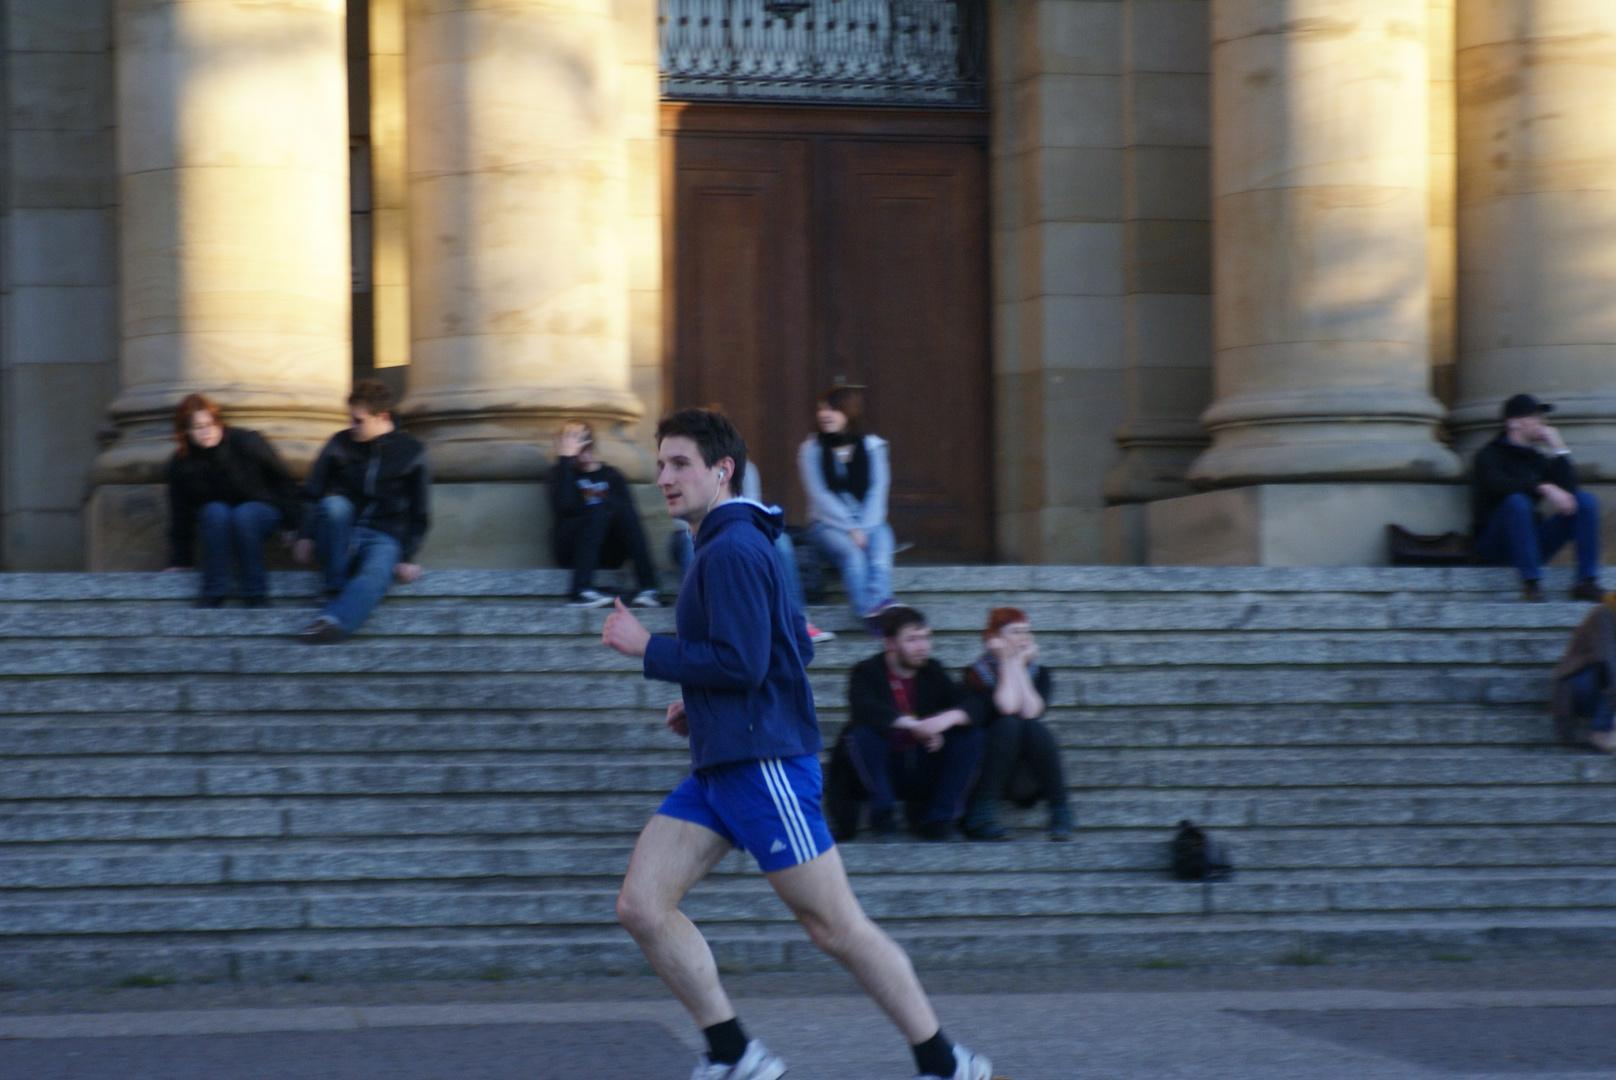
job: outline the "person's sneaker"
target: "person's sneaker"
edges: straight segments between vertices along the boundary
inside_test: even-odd
[[[592,609],[610,606],[613,602],[613,598],[592,589],[582,591],[570,600],[567,606],[573,608]]]
[[[1522,596],[1522,600],[1526,602],[1541,602],[1545,599],[1542,591],[1537,581],[1527,581],[1523,583]]]
[[[811,641],[815,644],[819,644],[835,640],[837,635],[833,632],[819,628],[810,622],[806,623],[807,631]]]
[[[222,607],[224,603],[224,597],[218,596],[202,596],[197,599],[194,606],[199,609],[217,609]]]
[[[336,643],[344,637],[341,626],[333,620],[325,617],[319,617],[309,624],[297,635],[299,641],[306,644],[319,645]]]
[[[1055,842],[1066,842],[1072,838],[1074,831],[1074,826],[1069,805],[1063,805],[1051,807],[1049,813],[1048,836],[1049,840]]]
[[[923,823],[917,827],[916,832],[921,839],[931,842],[946,842],[954,840],[959,834],[955,824],[951,821],[932,821]]]
[[[750,1040],[741,1061],[732,1066],[710,1063],[704,1056],[691,1075],[691,1080],[778,1080],[788,1070],[782,1059],[772,1053],[759,1040]]]
[[[982,799],[970,807],[962,824],[963,830],[968,839],[975,841],[997,842],[1011,840],[1011,833],[997,822],[997,800]]]
[[[636,594],[631,601],[632,606],[644,608],[659,608],[663,606],[655,590],[645,589]]]
[[[1581,601],[1595,603],[1601,603],[1605,596],[1605,592],[1601,587],[1597,579],[1589,578],[1578,582],[1570,592],[1570,598],[1574,601]]]
[[[972,1052],[957,1043],[953,1049],[956,1065],[955,1070],[951,1077],[938,1077],[927,1075],[920,1076],[916,1080],[994,1080],[993,1066],[987,1057]]]

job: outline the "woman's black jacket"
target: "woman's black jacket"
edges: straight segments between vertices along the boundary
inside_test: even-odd
[[[274,506],[281,514],[284,528],[293,526],[301,514],[296,482],[271,444],[256,431],[228,426],[219,445],[210,449],[190,444],[183,455],[177,451],[168,464],[170,566],[194,566],[196,525],[201,508],[210,502],[222,502],[233,507],[249,502],[262,502]]]

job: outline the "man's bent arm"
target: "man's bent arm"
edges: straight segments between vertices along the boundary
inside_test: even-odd
[[[708,613],[709,635],[705,642],[686,641],[656,634],[647,643],[643,666],[645,677],[700,688],[727,690],[752,690],[762,686],[768,672],[771,644],[771,608],[768,588],[769,574],[750,557],[739,555],[720,562],[708,562],[703,580],[703,601]]]

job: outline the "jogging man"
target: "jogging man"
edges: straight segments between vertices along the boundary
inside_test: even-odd
[[[738,497],[746,463],[746,447],[734,425],[720,414],[688,409],[662,422],[658,429],[660,487],[673,517],[687,522],[695,533],[695,553],[675,608],[678,637],[652,636],[619,600],[603,631],[603,643],[627,656],[643,657],[645,678],[680,683],[682,698],[666,712],[669,729],[690,739],[693,772],[664,802],[639,837],[618,901],[618,914],[657,972],[703,1030],[709,1052],[691,1080],[778,1080],[787,1067],[759,1041],[747,1039],[720,981],[708,942],[678,907],[682,899],[734,846],[746,849],[817,945],[847,968],[911,1043],[921,1080],[992,1080],[988,1060],[948,1041],[904,951],[868,919],[857,902],[820,811],[819,729],[805,668],[813,653],[804,618],[790,599],[771,545],[781,526],[781,512]]]

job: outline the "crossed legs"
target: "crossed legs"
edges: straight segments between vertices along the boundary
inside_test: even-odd
[[[735,1018],[735,1011],[722,986],[710,948],[695,925],[677,908],[685,895],[732,849],[728,841],[701,825],[657,814],[641,832],[617,904],[618,917],[645,953],[658,974],[702,1029]],[[922,1043],[938,1033],[939,1024],[905,952],[865,915],[852,892],[838,850],[833,848],[808,862],[766,875],[771,885],[804,926],[814,944],[845,966],[912,1044]]]

